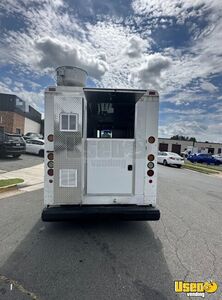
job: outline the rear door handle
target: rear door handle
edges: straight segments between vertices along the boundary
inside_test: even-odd
[[[133,170],[133,166],[132,165],[128,165],[128,171],[132,171]]]

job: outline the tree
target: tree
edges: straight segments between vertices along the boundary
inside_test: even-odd
[[[175,135],[170,138],[170,139],[174,140],[189,141],[196,142],[197,141],[195,137],[191,137],[179,135]]]

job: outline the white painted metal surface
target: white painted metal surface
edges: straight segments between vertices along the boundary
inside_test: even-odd
[[[133,180],[134,164],[133,160],[134,148],[134,140],[120,139],[87,139],[87,194],[101,194],[105,195],[110,194],[132,194],[133,190]]]

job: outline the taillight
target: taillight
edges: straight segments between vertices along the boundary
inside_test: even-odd
[[[149,169],[153,169],[154,167],[154,163],[150,161],[151,162],[148,162],[147,166]]]
[[[54,138],[53,134],[49,134],[47,138],[49,142],[53,142]]]
[[[150,136],[148,139],[148,142],[152,144],[155,142],[155,137],[154,136]]]
[[[49,161],[48,160],[47,167],[49,168],[47,172],[49,176],[53,176],[54,172],[53,167],[54,169],[54,160],[53,162],[54,157],[54,153],[53,152],[49,152],[51,153],[48,153],[47,157]],[[51,183],[50,179],[49,182]]]
[[[154,171],[152,170],[154,167],[154,162],[153,162],[155,158],[156,157],[152,154],[149,154],[147,157],[147,159],[150,161],[147,163],[147,167],[149,170],[147,171],[147,175],[151,177],[152,176],[154,175]],[[152,180],[150,180],[149,183],[152,183]],[[155,142],[155,137],[154,140]]]
[[[47,165],[49,169],[50,168],[53,168],[54,166],[54,162],[53,161],[49,161]]]
[[[48,175],[51,176],[53,176],[54,172],[53,169],[49,169],[48,171]]]
[[[151,177],[152,176],[154,175],[154,171],[152,170],[148,170],[147,173],[147,175]]]
[[[147,158],[149,161],[154,161],[155,158],[153,154],[149,154]]]
[[[47,157],[49,161],[50,160],[53,160],[54,159],[54,155],[51,151],[51,153],[49,153]]]
[[[173,157],[169,157],[170,159],[175,160],[175,158]]]

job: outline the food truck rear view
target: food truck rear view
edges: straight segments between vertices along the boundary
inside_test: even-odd
[[[87,74],[83,69],[72,67],[58,67],[57,72],[57,86],[48,87],[45,92],[45,165],[44,208],[42,214],[42,221],[75,220],[85,218],[115,218],[127,220],[159,220],[160,212],[156,206],[157,174],[158,117],[159,99],[158,92],[150,90],[85,88]]]

